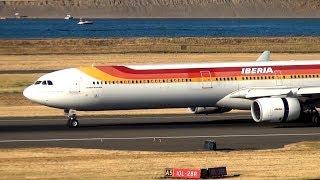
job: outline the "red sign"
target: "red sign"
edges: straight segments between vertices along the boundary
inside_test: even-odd
[[[174,168],[173,171],[173,176],[171,177],[178,178],[183,178],[196,179],[200,179],[201,172],[200,170],[190,169],[182,169]]]

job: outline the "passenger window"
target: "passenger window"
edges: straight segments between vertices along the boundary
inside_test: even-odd
[[[47,83],[48,82],[44,81],[43,80],[42,85],[47,85]]]
[[[53,85],[52,81],[49,80],[47,81],[48,85]]]

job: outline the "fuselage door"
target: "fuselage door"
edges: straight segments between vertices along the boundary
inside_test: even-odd
[[[210,71],[200,71],[202,82],[202,88],[212,88],[212,79]]]
[[[77,79],[79,80],[76,80],[72,82],[71,81],[70,88],[70,93],[80,93],[80,85],[81,79]]]
[[[282,74],[280,70],[275,70],[277,71],[274,71],[276,83],[276,86],[282,86],[283,85],[282,80]]]

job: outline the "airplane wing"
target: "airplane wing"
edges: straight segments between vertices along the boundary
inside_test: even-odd
[[[313,104],[318,105],[315,107],[320,107],[320,87],[281,87],[271,88],[273,87],[268,88],[262,87],[264,88],[251,87],[253,88],[248,88],[240,89],[236,91],[231,93],[220,100],[217,104],[220,107],[235,109],[250,109],[252,102],[253,101],[260,98],[277,97],[282,98],[289,97],[296,98],[304,104]]]
[[[289,87],[291,88],[286,87],[280,88],[276,87],[278,88],[249,88],[241,89],[230,94],[229,97],[234,98],[255,99],[265,97],[296,97],[296,98],[313,95],[319,95],[320,97],[320,87],[307,87],[295,88]]]
[[[230,94],[229,98],[236,98],[253,99],[265,97],[282,96],[287,96],[290,94],[294,94],[296,93],[298,88],[244,88],[246,89],[241,89]]]
[[[270,59],[270,51],[264,51],[256,61],[260,62],[269,61]]]

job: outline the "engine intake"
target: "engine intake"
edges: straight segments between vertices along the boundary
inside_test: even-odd
[[[232,109],[227,108],[215,107],[190,107],[188,108],[191,113],[196,114],[207,114],[222,113],[231,111]]]
[[[285,122],[297,120],[300,116],[301,108],[299,100],[295,98],[261,98],[254,100],[251,106],[251,114],[253,118],[256,122],[268,121],[275,122]]]

